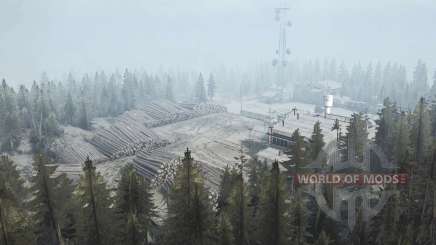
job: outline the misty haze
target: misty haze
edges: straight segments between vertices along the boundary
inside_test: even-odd
[[[436,245],[436,102],[436,2],[432,0],[212,0],[208,1],[86,0],[0,0],[0,245],[219,245]]]

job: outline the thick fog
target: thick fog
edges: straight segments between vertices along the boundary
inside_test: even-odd
[[[281,5],[280,0],[187,0],[183,1],[157,0],[93,0],[40,0],[36,1],[14,0],[0,0],[0,77],[4,77],[13,83],[28,83],[45,71],[52,77],[59,77],[69,72],[93,72],[100,69],[111,70],[129,68],[159,69],[160,68],[206,70],[222,65],[242,67],[259,63],[271,62],[277,42],[278,28],[274,18],[274,8]],[[433,28],[436,21],[436,0],[294,0],[287,3],[292,9],[288,15],[294,26],[289,30],[288,41],[294,59],[323,58],[334,58],[351,62],[378,60],[399,62],[411,67],[421,58],[434,70],[436,63],[436,33]]]

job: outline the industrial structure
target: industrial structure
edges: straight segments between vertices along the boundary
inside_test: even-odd
[[[283,89],[286,83],[285,70],[287,66],[288,62],[288,57],[291,53],[290,49],[287,46],[287,29],[293,26],[287,17],[287,13],[291,10],[283,4],[283,6],[275,9],[275,18],[279,25],[278,46],[275,52],[275,57],[272,63],[275,68],[276,66],[276,83],[279,88]]]

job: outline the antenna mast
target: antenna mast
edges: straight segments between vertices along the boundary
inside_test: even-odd
[[[282,7],[275,8],[275,19],[279,24],[279,35],[278,46],[275,52],[275,57],[272,64],[276,69],[276,82],[279,88],[283,89],[285,85],[285,69],[288,63],[288,57],[291,53],[287,45],[287,29],[291,27],[292,24],[287,17],[287,13],[291,10],[286,5],[284,0]]]

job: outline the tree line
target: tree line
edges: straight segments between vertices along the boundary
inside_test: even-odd
[[[354,100],[368,103],[370,105],[382,104],[384,99],[388,97],[397,102],[397,105],[406,108],[412,108],[419,98],[436,92],[436,71],[431,70],[424,61],[419,60],[411,70],[407,69],[405,65],[394,62],[371,62],[366,64],[360,63],[348,64],[344,62],[338,62],[334,59],[325,59],[324,61],[318,59],[301,62],[297,61],[289,63],[285,70],[285,75],[284,84],[280,84],[280,86],[293,89],[294,98],[304,100],[307,95],[307,91],[317,88],[317,81],[336,81],[341,88],[333,88],[335,95],[339,95],[344,97],[348,97]],[[270,66],[270,64],[254,68],[254,72],[249,72],[239,75],[238,78],[241,82],[241,91],[244,95],[261,94],[273,84],[276,79],[275,72]],[[234,87],[234,82],[231,78],[235,76],[230,70],[223,73],[217,73],[218,78],[226,84],[222,85],[230,88]],[[320,104],[316,98],[311,100]]]
[[[35,154],[32,177],[26,185],[13,162],[6,156],[1,157],[0,200],[1,244],[114,244],[232,244],[236,245],[265,244],[435,244],[436,200],[434,173],[436,158],[435,142],[436,130],[435,123],[436,107],[421,98],[414,111],[401,111],[391,100],[386,99],[379,118],[374,142],[382,148],[389,160],[399,163],[400,171],[410,174],[410,183],[406,186],[385,186],[386,190],[395,189],[399,192],[390,198],[381,212],[367,223],[358,215],[357,223],[352,231],[342,224],[324,215],[311,196],[305,194],[304,189],[290,181],[289,174],[294,171],[307,171],[304,167],[318,156],[325,144],[319,121],[315,124],[311,138],[306,140],[297,129],[292,136],[294,143],[289,149],[290,162],[281,164],[274,162],[270,164],[245,156],[242,152],[236,163],[225,168],[217,191],[213,191],[205,185],[205,175],[200,165],[192,158],[190,150],[186,150],[183,160],[176,168],[176,172],[167,197],[163,199],[164,207],[157,208],[150,183],[136,172],[134,166],[128,164],[120,170],[120,177],[116,188],[111,189],[89,159],[83,165],[83,171],[78,182],[74,184],[66,175],[57,173],[55,164],[42,154]],[[352,115],[345,132],[338,132],[338,143],[344,156],[350,156],[347,151],[351,144],[356,158],[363,158],[363,144],[368,138],[368,119],[360,113]],[[338,130],[337,121],[331,130]]]
[[[35,81],[29,89],[22,84],[17,91],[3,79],[0,88],[0,152],[14,151],[20,143],[24,131],[30,131],[30,138],[34,151],[43,149],[46,153],[51,142],[62,133],[60,125],[69,125],[89,130],[92,119],[99,117],[114,117],[128,110],[136,108],[142,104],[157,99],[166,99],[172,101],[183,101],[193,103],[204,103],[214,98],[216,87],[214,76],[210,75],[206,84],[202,74],[199,75],[194,87],[192,95],[185,99],[174,92],[179,85],[174,84],[173,78],[168,75],[164,76],[165,81],[161,81],[161,77],[145,74],[139,74],[126,70],[123,75],[115,73],[108,76],[103,72],[97,72],[92,80],[86,73],[79,83],[70,73],[65,81],[57,82],[50,80],[44,74],[40,82]]]

